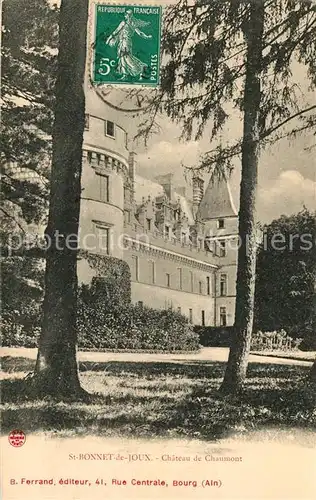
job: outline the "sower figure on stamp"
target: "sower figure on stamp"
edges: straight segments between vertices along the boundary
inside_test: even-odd
[[[122,75],[122,80],[129,76],[140,76],[140,80],[142,77],[142,73],[146,67],[146,64],[133,55],[132,38],[134,33],[145,39],[150,39],[153,35],[147,35],[140,30],[139,28],[147,26],[151,23],[135,18],[132,10],[127,10],[125,14],[125,18],[107,39],[105,43],[111,46],[117,45],[118,64],[117,68],[117,72]]]

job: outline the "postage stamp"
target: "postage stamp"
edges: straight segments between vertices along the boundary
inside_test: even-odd
[[[95,41],[93,45],[93,61],[92,80],[94,84],[123,84],[149,86],[154,87],[159,85],[160,53],[161,21],[162,6],[99,4],[95,4]]]

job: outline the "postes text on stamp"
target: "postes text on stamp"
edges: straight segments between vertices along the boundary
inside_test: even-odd
[[[160,49],[161,25],[161,6],[134,5],[96,4],[95,9],[95,42],[93,46],[93,62],[92,79],[94,84],[118,84],[139,85],[156,87],[159,83]]]

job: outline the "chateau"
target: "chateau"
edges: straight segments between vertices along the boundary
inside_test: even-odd
[[[120,110],[113,90],[106,93],[106,98],[86,83],[86,110],[82,170],[82,189],[79,234],[79,247],[95,254],[114,256],[127,262],[131,273],[132,302],[156,308],[172,308],[187,316],[193,324],[211,326],[229,326],[234,323],[238,236],[238,217],[232,199],[228,183],[225,179],[210,181],[206,187],[201,176],[193,176],[191,191],[175,184],[172,174],[153,176],[153,180],[146,179],[137,174],[136,154],[129,150],[129,128],[133,119],[130,114]],[[80,282],[89,283],[95,273],[84,258],[78,261],[78,278]],[[25,178],[31,177],[33,182],[42,182],[41,178],[32,171],[12,165],[13,170],[17,176]]]
[[[117,257],[127,262],[131,272],[132,302],[156,308],[172,308],[187,316],[193,324],[219,326],[233,325],[234,320],[237,246],[238,242],[238,217],[232,199],[228,183],[224,179],[212,181],[205,187],[201,176],[193,177],[191,193],[173,183],[173,174],[156,176],[152,181],[137,175],[136,154],[128,149],[128,134],[126,122],[132,119],[93,89],[86,89],[86,117],[83,152],[82,189],[80,224],[80,246],[91,252]],[[79,281],[91,281],[91,269],[83,260],[78,262]]]

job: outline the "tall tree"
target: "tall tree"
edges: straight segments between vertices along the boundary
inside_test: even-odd
[[[30,224],[45,224],[47,216],[50,169],[51,140],[54,96],[53,90],[56,74],[56,68],[58,33],[58,9],[47,0],[3,0],[2,5],[2,54],[1,63],[2,85],[1,99],[2,113],[1,117],[0,162],[1,181],[0,216],[1,221],[0,238],[2,261],[3,286],[1,292],[2,303],[1,318],[8,327],[7,331],[13,331],[15,326],[23,324],[26,329],[27,324],[38,325],[40,320],[39,303],[42,289],[40,264],[37,259],[28,258],[24,251],[27,246],[35,246],[36,234],[30,235]],[[15,250],[19,251],[20,257],[5,258],[7,254],[14,254]],[[22,249],[22,240],[25,244]]]
[[[45,234],[47,239],[44,309],[43,326],[39,344],[38,354],[33,382],[39,392],[60,396],[75,397],[82,392],[79,380],[76,358],[76,344],[77,340],[76,323],[77,293],[77,247],[81,186],[82,148],[84,127],[85,101],[83,87],[85,68],[88,9],[88,0],[62,0],[60,9],[59,32],[59,45],[56,90],[55,91],[55,119],[53,129],[53,146],[49,216]]]
[[[316,212],[311,212],[305,208],[296,214],[288,216],[284,215],[274,220],[263,228],[263,237],[258,250],[255,307],[255,328],[261,330],[277,330],[283,328],[291,335],[306,337],[310,333],[309,343],[314,344],[316,349],[316,331],[312,333],[314,290],[314,284],[316,277],[315,243],[316,239]],[[314,336],[314,343],[311,337]]]
[[[2,92],[1,147],[0,164],[2,183],[1,201],[2,243],[6,244],[5,235],[10,231],[18,231],[26,228],[28,223],[39,223],[44,219],[47,201],[49,178],[49,157],[51,150],[51,133],[53,117],[54,87],[56,72],[58,29],[58,9],[50,4],[48,0],[26,0],[22,3],[18,0],[3,0],[2,47],[1,69],[2,73]]]
[[[258,173],[260,121],[261,87],[264,17],[264,0],[258,0],[250,5],[249,18],[245,20],[243,29],[247,45],[246,58],[246,67],[245,84],[243,94],[243,100],[244,118],[242,148],[241,152],[242,160],[239,219],[239,233],[241,244],[238,251],[238,262],[236,288],[236,299],[234,333],[224,380],[221,388],[222,392],[235,392],[240,389],[246,376],[253,324],[254,310],[254,299],[256,268],[257,236],[256,202]]]
[[[239,235],[242,243],[238,256],[238,269],[235,333],[222,389],[226,393],[235,393],[242,387],[246,374],[253,319],[256,249],[256,191],[259,156],[259,149],[287,135],[292,136],[316,125],[315,105],[314,100],[302,99],[299,87],[292,70],[294,62],[306,68],[312,89],[316,84],[316,10],[311,1],[297,2],[290,0],[213,0],[199,0],[193,5],[186,0],[181,0],[166,11],[163,44],[165,54],[161,87],[143,106],[147,114],[140,128],[139,135],[147,135],[152,129],[158,114],[162,109],[174,120],[182,125],[183,137],[198,139],[207,131],[214,147],[202,157],[198,169],[206,169],[214,176],[229,172],[233,167],[233,158],[241,156],[242,170]],[[221,133],[232,112],[242,113],[244,124],[240,137],[223,145],[221,139]]]

